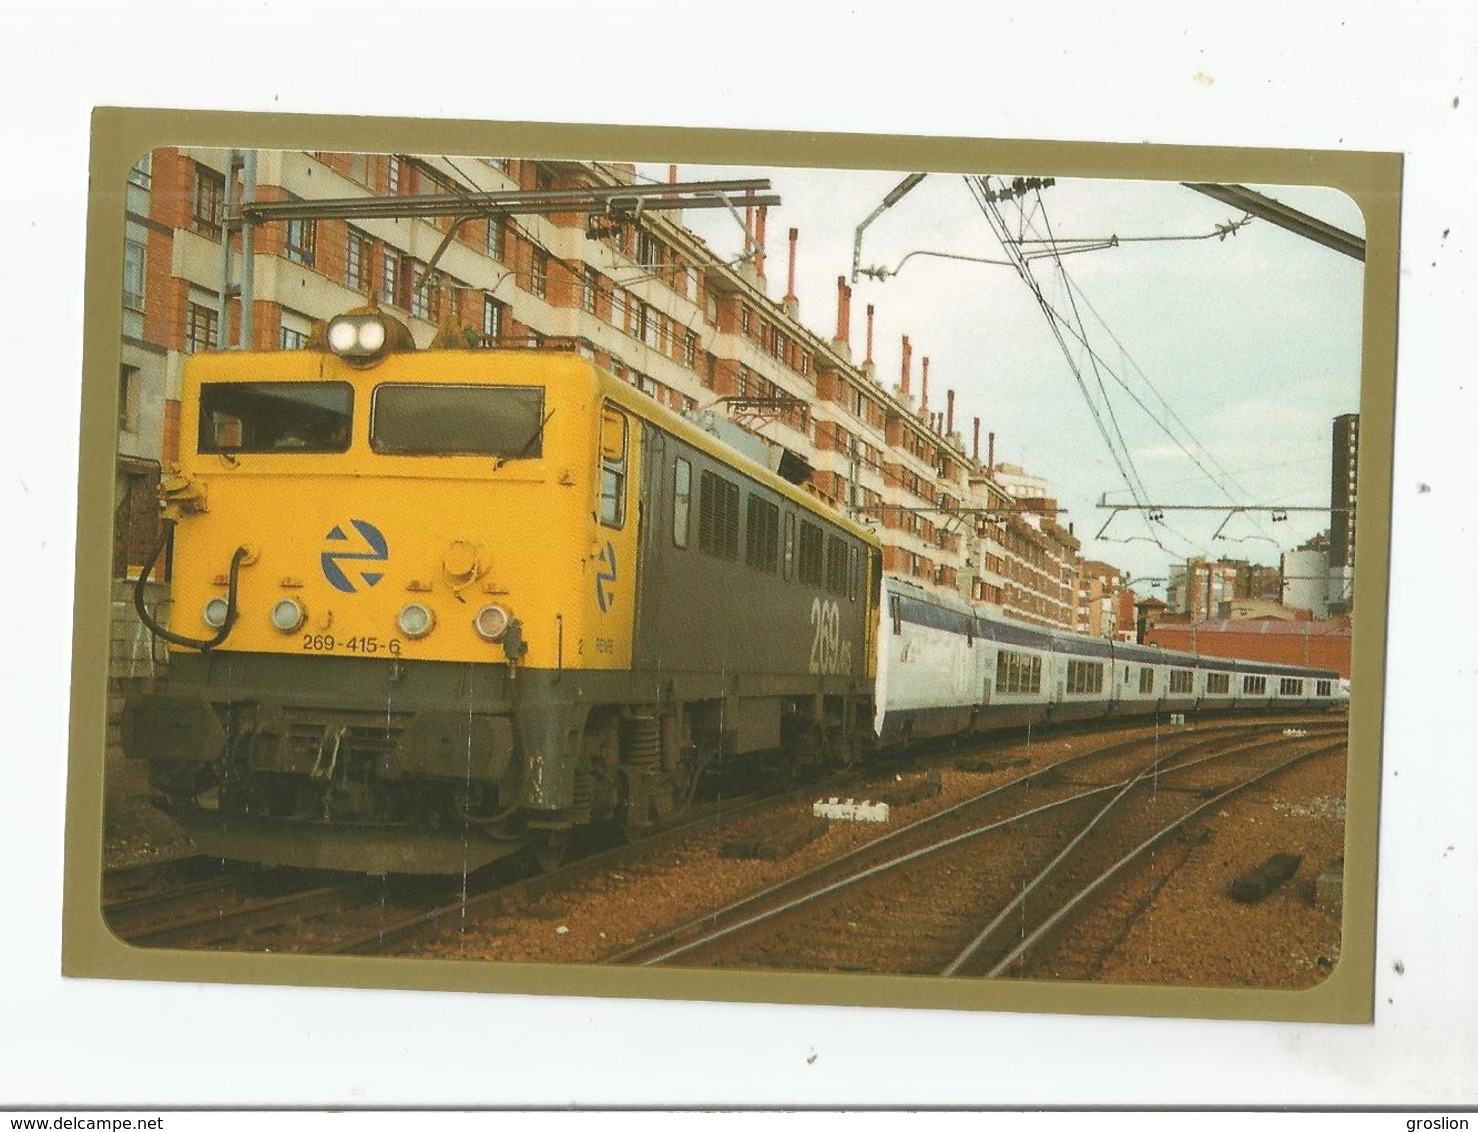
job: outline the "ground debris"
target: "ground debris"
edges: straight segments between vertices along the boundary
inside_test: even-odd
[[[1280,887],[1296,873],[1302,861],[1301,855],[1289,853],[1276,853],[1256,867],[1240,876],[1230,884],[1229,894],[1233,900],[1244,904],[1256,903]]]
[[[731,838],[719,847],[719,857],[733,859],[776,860],[788,857],[825,834],[827,826],[809,817],[790,816],[769,823],[757,830]]]

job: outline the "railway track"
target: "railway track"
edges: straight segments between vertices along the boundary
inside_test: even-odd
[[[201,859],[109,874],[104,913],[117,935],[138,946],[305,952],[317,954],[412,954],[429,941],[476,935],[487,922],[527,915],[545,899],[575,892],[612,875],[637,874],[701,831],[713,832],[768,809],[813,799],[819,787],[813,784],[777,797],[735,799],[694,807],[683,820],[634,842],[594,852],[552,872],[511,880],[497,869],[449,883],[254,868]],[[1016,811],[1079,795],[1099,799],[1106,787],[1086,788],[1085,780],[1120,781],[1143,765],[1146,744],[1160,747],[1166,764],[1241,736],[1274,732],[1291,721],[1279,718],[1250,725],[1244,720],[1227,720],[1184,731],[1168,730],[1145,736],[1144,721],[1130,723],[1135,737],[1116,740],[1112,731],[1094,736],[1114,740],[1026,774],[927,820],[886,836],[827,866],[835,879],[860,866],[863,854],[885,860],[894,839],[928,829],[935,841],[956,837],[989,820],[999,821]],[[648,962],[661,951],[661,940],[689,940],[736,914],[725,908],[606,959],[611,962]],[[854,774],[822,789],[848,788],[862,779]],[[901,769],[928,766],[929,755],[897,765]],[[1327,719],[1307,726],[1332,730]],[[778,887],[805,886],[803,877]],[[768,896],[764,892],[735,908]]]
[[[1344,749],[1343,728],[1314,725],[1288,759],[1291,741],[1262,727],[1254,738],[1243,728],[1211,736],[1205,730],[1155,742],[1115,744],[1065,760],[986,792],[789,880],[605,957],[609,963],[971,975],[1008,973],[1051,938],[1115,876],[1224,798],[1303,758]]]

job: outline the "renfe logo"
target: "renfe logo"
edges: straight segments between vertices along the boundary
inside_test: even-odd
[[[596,594],[601,612],[606,612],[614,602],[614,585],[618,577],[616,553],[613,545],[609,540],[596,560],[602,564],[602,569],[598,571],[595,577]]]
[[[343,592],[354,593],[359,589],[340,563],[359,561],[369,564],[385,562],[388,558],[388,545],[382,533],[372,524],[364,520],[352,519],[350,524],[360,537],[358,544],[344,530],[342,526],[335,526],[325,537],[329,543],[349,543],[346,547],[334,547],[323,552],[321,556],[322,570],[329,583]],[[385,577],[383,572],[370,572],[362,566],[351,566],[350,570],[368,589]]]

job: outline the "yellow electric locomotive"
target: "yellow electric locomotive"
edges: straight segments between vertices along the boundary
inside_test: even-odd
[[[171,600],[167,617],[138,594],[139,615],[170,645],[169,678],[125,708],[124,750],[149,762],[152,782],[204,851],[251,860],[384,872],[444,872],[476,867],[525,846],[556,855],[572,829],[598,820],[642,828],[688,802],[707,767],[736,758],[786,767],[849,757],[869,741],[880,559],[874,536],[571,351],[466,349],[455,335],[418,351],[404,326],[371,306],[333,319],[304,351],[197,354],[183,372],[180,462],[160,488],[169,534]]]

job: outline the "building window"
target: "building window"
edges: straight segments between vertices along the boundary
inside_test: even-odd
[[[191,225],[196,232],[219,239],[225,206],[225,175],[198,164],[195,169],[195,181]]]
[[[399,194],[402,180],[401,174],[402,168],[400,157],[391,154],[387,159],[386,174],[386,185],[388,194]]]
[[[599,290],[599,274],[596,268],[586,265],[582,274],[581,307],[586,313],[595,314],[597,310],[597,298]]]
[[[285,256],[289,261],[312,267],[314,260],[314,249],[316,226],[312,219],[289,219],[286,226]]]
[[[547,294],[547,289],[550,257],[547,251],[536,247],[532,254],[530,282],[529,290],[537,297],[545,298]]]
[[[155,462],[120,461],[115,496],[113,563],[114,577],[135,576],[158,546],[160,523],[157,492],[161,472]]]
[[[145,153],[131,168],[128,175],[128,183],[132,186],[148,191],[151,187],[152,165],[152,151]]]
[[[120,377],[118,401],[118,428],[122,433],[135,434],[139,431],[139,405],[141,394],[141,372],[138,366],[123,364],[120,368]]]
[[[426,266],[415,259],[407,257],[402,260],[401,278],[406,291],[401,305],[415,316],[429,320],[433,318],[433,307],[431,294],[434,286],[434,280],[428,280]]]
[[[348,229],[347,238],[345,284],[351,289],[357,292],[366,292],[369,286],[369,269],[371,249],[371,239],[367,234],[351,226]]]
[[[382,255],[382,263],[380,293],[381,302],[398,305],[400,298],[398,291],[399,267],[399,259],[398,254],[387,249]]]
[[[218,313],[216,309],[192,301],[187,304],[186,319],[185,352],[192,354],[215,348],[218,322]]]
[[[482,334],[487,344],[492,345],[496,344],[502,333],[504,305],[495,300],[489,295],[484,295],[483,304],[482,327]]]
[[[645,303],[641,303],[638,315],[638,338],[646,345],[655,349],[659,347],[659,316],[655,309]]]
[[[284,350],[297,350],[306,348],[310,339],[312,322],[307,316],[285,309],[282,313],[279,340],[279,347]]]
[[[146,258],[147,252],[146,245],[141,241],[130,239],[125,241],[125,252],[123,270],[123,302],[125,309],[143,313],[145,300]]]
[[[502,262],[505,254],[505,230],[501,217],[489,217],[487,221],[485,249],[487,255]]]
[[[682,363],[690,369],[695,368],[697,353],[697,335],[693,332],[687,332],[684,337]]]

